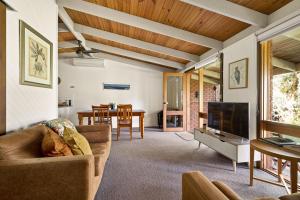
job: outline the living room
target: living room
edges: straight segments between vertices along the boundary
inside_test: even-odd
[[[206,200],[221,199],[299,199],[299,178],[300,98],[300,4],[299,0],[238,0],[128,0],[124,1],[88,0],[0,0],[0,92],[2,98],[0,104],[0,199],[44,199],[69,200],[158,199]]]

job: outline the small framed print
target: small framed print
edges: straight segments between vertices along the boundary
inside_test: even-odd
[[[248,86],[248,58],[244,58],[244,59],[233,62],[229,64],[229,89],[234,89],[247,88]]]
[[[28,85],[38,87],[52,88],[53,70],[53,44],[47,39],[27,24],[20,20],[20,84],[24,85]]]

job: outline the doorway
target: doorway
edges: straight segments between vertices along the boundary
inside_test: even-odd
[[[182,73],[166,73],[166,71],[163,75],[163,100],[164,98],[163,107],[163,132],[180,131],[186,131],[186,74]]]
[[[222,101],[222,60],[220,55],[217,59],[209,63],[198,69],[193,70],[189,72],[188,71],[187,80],[187,130],[189,132],[194,132],[194,128],[198,128],[203,126],[203,124],[207,124],[208,102],[217,102]]]
[[[1,98],[0,105],[0,135],[5,134],[6,130],[6,7],[0,0],[0,94]]]

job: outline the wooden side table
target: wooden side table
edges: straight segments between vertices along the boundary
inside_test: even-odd
[[[253,179],[260,181],[271,184],[283,187],[286,189],[288,194],[292,193],[296,193],[298,189],[298,163],[300,160],[300,155],[292,152],[282,147],[281,147],[263,142],[258,140],[252,140],[250,143],[250,186],[254,185],[253,184]],[[255,150],[264,154],[274,157],[278,158],[278,182],[274,182],[260,178],[256,177],[255,178],[253,174],[254,168],[254,152]],[[291,162],[290,174],[291,182],[290,180],[291,190],[289,188],[283,177],[282,172],[282,161],[283,159]]]

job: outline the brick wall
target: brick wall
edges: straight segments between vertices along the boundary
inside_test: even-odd
[[[193,128],[199,127],[199,117],[198,119],[199,113],[198,114],[199,108],[199,98],[194,94],[197,92],[199,92],[199,84],[198,80],[195,80],[191,79],[190,86],[190,122],[187,123],[190,123],[190,130],[187,131],[192,131],[195,129]]]
[[[199,127],[199,97],[196,97],[196,92],[199,92],[199,84],[198,80],[195,80],[191,79],[190,86],[190,123],[190,130],[187,131],[193,131],[195,127],[196,128]],[[216,101],[216,93],[214,90],[214,84],[204,83],[204,112],[207,112],[208,106],[207,108],[208,102]],[[206,119],[205,121],[204,119],[204,123],[207,123]]]
[[[216,100],[216,93],[214,89],[214,85],[213,84],[205,83],[204,84],[204,112],[207,113],[208,111],[208,102],[215,102]],[[207,123],[207,121],[205,118],[203,123]]]

